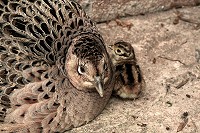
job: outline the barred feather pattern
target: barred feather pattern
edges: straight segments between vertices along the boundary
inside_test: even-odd
[[[82,35],[91,34],[100,40],[102,39],[94,24],[77,3],[71,0],[0,0],[0,124],[0,132],[60,132],[79,126],[88,122],[95,118],[102,110],[106,103],[106,102],[110,95],[112,90],[108,90],[108,95],[104,97],[106,99],[100,106],[97,98],[96,103],[90,102],[87,104],[93,107],[98,106],[92,111],[87,113],[79,111],[83,108],[87,108],[86,104],[80,104],[80,100],[87,103],[90,97],[96,97],[96,94],[84,94],[84,92],[80,92],[73,88],[65,74],[64,66],[68,48],[71,44],[73,39]],[[75,116],[76,113],[81,115]],[[72,102],[74,98],[76,102]],[[80,94],[80,97],[75,97]]]

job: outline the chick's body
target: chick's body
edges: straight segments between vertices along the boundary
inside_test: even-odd
[[[113,63],[115,67],[115,82],[114,91],[113,89],[114,94],[122,98],[126,99],[133,99],[138,98],[145,86],[145,82],[141,71],[139,66],[137,62],[137,60],[135,56],[134,49],[131,45],[130,43],[122,41],[118,41],[113,45],[111,45],[108,47],[111,58]]]
[[[0,125],[0,132],[62,132],[84,124],[92,120],[102,111],[110,97],[113,87],[113,67],[104,45],[103,39],[97,30],[94,24],[77,3],[70,0],[20,0],[6,0],[0,2]]]

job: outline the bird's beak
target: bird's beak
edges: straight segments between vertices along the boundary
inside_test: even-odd
[[[95,79],[94,82],[95,87],[100,96],[103,97],[103,92],[104,88],[103,90],[103,84],[102,80],[100,76],[95,76],[94,79]]]

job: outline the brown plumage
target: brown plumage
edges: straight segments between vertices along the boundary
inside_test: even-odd
[[[137,62],[137,60],[135,56],[134,50],[130,43],[122,41],[118,41],[113,45],[111,45],[108,47],[111,58],[113,63],[115,67],[115,73],[116,79],[114,89],[114,94],[122,98],[133,99],[138,98],[139,95],[144,88],[145,86],[145,82],[142,75],[140,68]]]
[[[108,55],[102,38],[94,24],[77,3],[71,0],[4,0],[0,2],[0,125],[0,132],[62,132],[84,124],[92,120],[102,111],[110,97],[113,87],[113,67],[109,55]]]

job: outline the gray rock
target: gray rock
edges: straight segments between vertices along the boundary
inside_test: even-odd
[[[131,16],[136,15],[149,13],[166,10],[176,7],[191,6],[192,6],[196,5],[200,3],[200,0],[75,0],[78,1],[80,3],[90,17],[97,22],[102,22],[114,19],[118,17]]]

